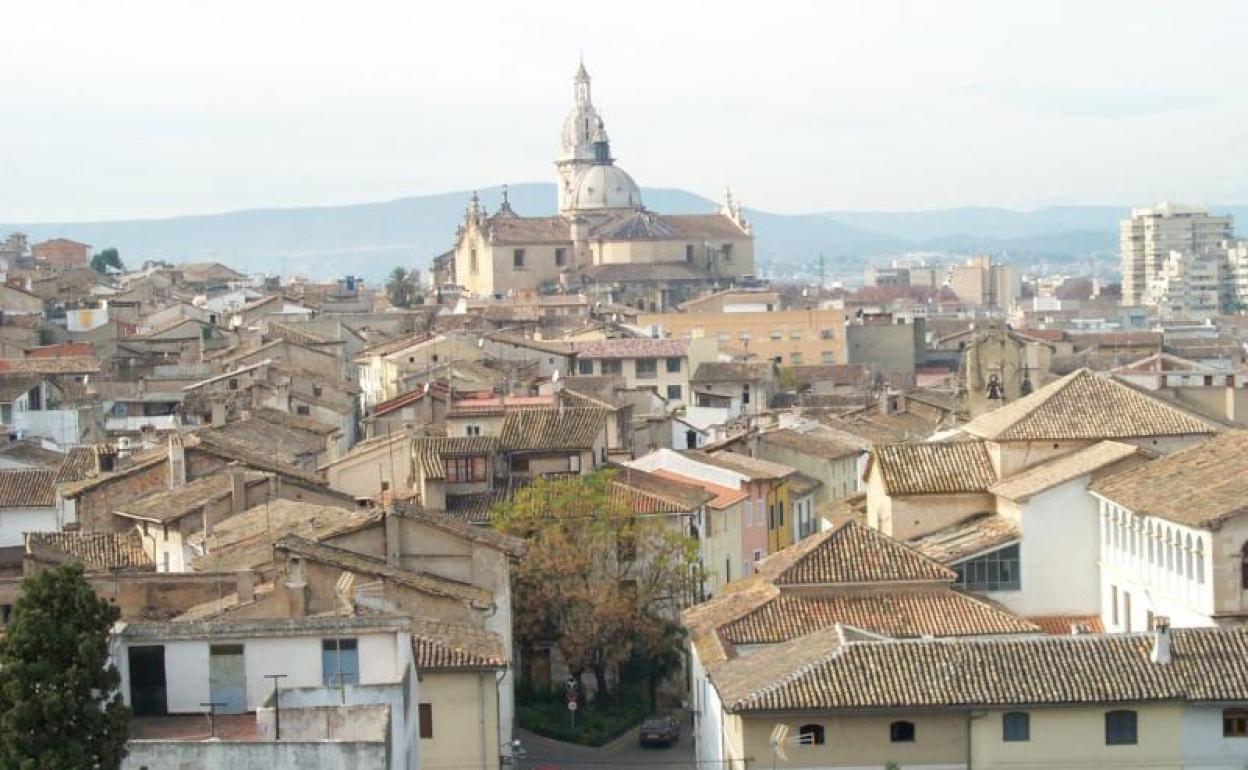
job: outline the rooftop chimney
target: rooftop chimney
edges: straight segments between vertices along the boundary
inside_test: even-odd
[[[401,522],[396,514],[392,510],[384,512],[384,530],[387,566],[400,567],[402,549],[401,538]]]
[[[1168,664],[1172,662],[1171,647],[1171,630],[1168,618],[1159,616],[1154,618],[1153,635],[1153,644],[1150,656],[1152,662],[1160,664]]]
[[[287,590],[288,609],[291,618],[303,617],[307,614],[308,588],[305,576],[303,558],[295,556],[288,561],[288,576],[284,586]]]
[[[251,603],[255,598],[255,578],[254,573],[249,570],[239,570],[236,574],[236,581],[237,599],[239,604]]]
[[[246,477],[244,469],[236,467],[230,471],[231,491],[231,513],[238,514],[246,510],[247,506],[246,501]]]

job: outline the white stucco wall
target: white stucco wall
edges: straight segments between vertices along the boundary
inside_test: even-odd
[[[1084,476],[1049,489],[1021,502],[1000,501],[998,511],[1020,522],[1023,534],[1020,549],[1021,590],[981,593],[987,598],[1000,602],[1011,611],[1024,616],[1082,614],[1096,614],[1100,612],[1099,545],[1098,505],[1096,501],[1087,491],[1088,477]]]
[[[16,547],[24,545],[24,532],[55,532],[60,530],[60,517],[56,506],[45,508],[0,508],[0,547]]]

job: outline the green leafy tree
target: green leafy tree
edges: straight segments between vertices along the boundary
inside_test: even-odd
[[[419,289],[412,276],[404,267],[398,266],[390,272],[386,285],[386,291],[387,297],[392,306],[405,308],[414,305],[419,293]]]
[[[99,598],[84,578],[82,565],[73,563],[33,575],[23,582],[23,593],[14,606],[6,637],[0,641],[0,767],[18,770],[117,770],[124,758],[130,715],[118,692],[120,678],[116,668],[109,663],[109,630],[120,614],[116,607]]]
[[[113,268],[119,271],[124,269],[122,261],[116,248],[108,248],[94,254],[89,265],[96,273],[105,274],[109,268]]]
[[[636,514],[626,497],[613,489],[614,471],[601,471],[590,475],[536,480],[493,511],[495,528],[527,539],[527,553],[515,570],[513,618],[518,642],[527,650],[548,642],[558,648],[575,680],[591,672],[596,683],[595,704],[611,704],[608,673],[638,654],[659,662],[679,647],[680,637],[671,631],[680,608],[688,604],[698,577],[696,541],[684,534],[678,521]]]

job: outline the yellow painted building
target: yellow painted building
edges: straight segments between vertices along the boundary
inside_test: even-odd
[[[660,313],[644,314],[638,317],[637,324],[643,328],[658,327],[665,336],[684,339],[715,338],[722,349],[739,350],[758,360],[780,360],[781,365],[845,364],[845,320],[843,311],[838,309],[804,309],[795,310],[710,313]]]
[[[981,768],[1241,768],[1248,762],[1248,659],[1239,651],[1248,638],[1244,627],[1159,630],[1140,634],[1029,636],[894,640],[866,637],[854,629],[837,625],[782,644],[758,646],[749,654],[703,666],[696,646],[693,670],[697,761],[719,767],[835,768],[900,767]]]

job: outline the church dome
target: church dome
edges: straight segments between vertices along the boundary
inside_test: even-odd
[[[630,175],[615,165],[600,163],[585,169],[578,174],[573,184],[570,199],[570,208],[576,210],[607,209],[636,209],[642,206],[641,196],[639,188]]]

